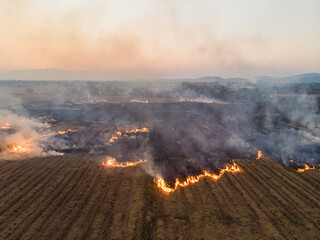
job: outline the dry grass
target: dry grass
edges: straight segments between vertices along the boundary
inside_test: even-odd
[[[0,239],[164,239],[320,239],[320,194],[318,189],[303,177],[311,174],[301,175],[287,169],[279,164],[267,159],[259,160],[237,160],[243,172],[236,174],[225,174],[217,183],[207,178],[187,188],[182,188],[168,196],[159,191],[154,185],[151,177],[145,174],[141,167],[104,169],[96,162],[94,157],[82,157],[75,154],[61,158],[55,157],[29,159],[21,161],[0,161]],[[319,172],[313,172],[312,177],[313,181],[319,181]]]

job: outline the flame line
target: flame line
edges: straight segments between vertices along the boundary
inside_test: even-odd
[[[61,135],[65,134],[69,132],[77,132],[77,130],[67,129],[69,130],[63,131],[58,131],[57,134]]]
[[[147,100],[141,100],[134,99],[130,100],[130,102],[141,103],[149,103],[149,101]]]
[[[116,132],[116,134],[112,135],[113,136],[109,139],[108,144],[115,142],[117,140],[119,140],[119,136],[121,136],[123,134],[134,133],[138,133],[138,132],[142,133],[147,132],[150,130],[146,127],[144,127],[140,129],[138,128],[137,128],[130,130],[121,132],[121,131]]]
[[[139,164],[147,162],[147,160],[144,160],[140,159],[139,161],[135,162],[131,162],[119,163],[115,163],[112,159],[102,163],[103,166],[108,167],[123,167],[121,168],[135,166]]]
[[[201,174],[194,176],[189,176],[185,181],[181,182],[177,178],[173,187],[168,186],[168,185],[163,178],[154,179],[155,184],[156,182],[157,187],[161,189],[163,192],[168,194],[175,191],[180,187],[185,187],[191,184],[193,184],[200,181],[201,178],[207,177],[211,178],[213,180],[218,180],[224,173],[228,172],[235,173],[240,172],[240,167],[233,162],[232,164],[228,164],[224,169],[220,169],[220,171],[219,175],[213,174],[208,173],[210,172],[205,171]]]
[[[258,151],[258,154],[256,160],[260,159],[263,155],[261,151]]]
[[[305,168],[299,168],[298,167],[297,172],[303,172],[309,170],[315,170],[316,169],[315,165],[314,167],[310,167],[306,164],[305,163]],[[319,170],[320,172],[320,169]]]

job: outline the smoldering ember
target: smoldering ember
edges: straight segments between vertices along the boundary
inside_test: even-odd
[[[105,82],[83,81],[0,81],[0,142],[1,197],[0,212],[4,214],[1,220],[1,239],[16,239],[27,235],[46,239],[55,236],[59,238],[79,236],[83,238],[94,235],[96,225],[98,238],[113,239],[112,234],[103,231],[104,227],[121,238],[128,236],[155,238],[166,226],[172,231],[198,225],[196,214],[203,214],[200,218],[215,222],[225,231],[230,228],[243,231],[250,236],[256,236],[255,231],[275,239],[292,236],[297,237],[301,232],[313,238],[319,233],[319,213],[320,159],[320,131],[319,118],[320,74],[307,74],[270,81],[265,79],[250,80],[239,78],[226,79],[211,77],[196,79],[151,81],[111,81]],[[190,231],[185,233],[171,233],[176,236],[195,236]],[[126,207],[126,200],[133,210],[122,211],[120,207]],[[258,223],[257,219],[268,225],[272,233]],[[59,227],[59,222],[67,216],[66,226]],[[273,222],[276,218],[284,222],[282,227]],[[39,212],[30,212],[39,203]],[[213,208],[212,216],[208,215],[207,209]],[[266,203],[257,209],[259,201]],[[243,224],[249,224],[248,228],[239,228]],[[24,215],[19,213],[23,208],[27,211]],[[261,214],[268,220],[260,220]],[[207,225],[204,229],[216,229]],[[120,226],[132,228],[127,231]]]

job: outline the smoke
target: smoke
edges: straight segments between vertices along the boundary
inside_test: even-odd
[[[302,91],[298,94],[292,86],[267,87],[252,83],[244,84],[229,79],[229,84],[217,82],[163,82],[141,82],[137,83],[123,82],[80,82],[74,85],[69,82],[56,83],[58,91],[48,96],[48,101],[40,101],[28,102],[26,96],[22,104],[17,98],[2,94],[1,123],[4,127],[0,132],[2,137],[1,144],[1,156],[5,158],[23,156],[45,156],[61,152],[67,154],[77,153],[84,154],[94,154],[100,157],[107,156],[117,159],[117,163],[134,162],[144,159],[149,160],[142,167],[153,176],[160,176],[170,183],[174,182],[177,177],[182,180],[191,175],[201,174],[204,170],[216,173],[233,159],[255,159],[258,150],[287,165],[292,163],[315,165],[319,164],[319,115],[318,100]],[[18,148],[15,154],[7,150],[14,148],[17,142],[24,143],[20,147],[33,150],[22,154]],[[59,130],[68,128],[79,130],[61,135],[54,135]],[[55,126],[47,130],[48,125],[42,119],[55,120]],[[149,100],[148,103],[130,102],[133,98]],[[129,132],[133,129],[149,128],[148,132]],[[119,131],[122,132],[113,143],[108,140]],[[10,129],[6,124],[10,122]]]
[[[276,96],[272,98],[270,105],[268,105],[265,111],[263,124],[263,128],[267,130],[271,134],[263,134],[257,138],[257,144],[265,148],[268,153],[279,160],[286,165],[291,164],[292,161],[296,163],[307,163],[311,165],[316,165],[320,163],[319,159],[320,151],[320,132],[319,123],[320,117],[318,107],[318,102],[316,97],[305,94],[297,95],[293,91],[292,95],[296,97],[287,97],[287,98]]]
[[[230,71],[246,75],[251,72],[260,72],[262,68],[269,70],[269,51],[265,52],[269,44],[270,38],[261,33],[240,34],[232,28],[222,33],[220,29],[225,29],[229,24],[222,24],[215,5],[212,1],[189,1],[185,2],[177,1],[145,1],[138,4],[128,1],[124,4],[119,4],[114,1],[98,1],[93,4],[88,0],[59,4],[31,0],[25,1],[20,0],[0,3],[0,19],[1,35],[3,42],[0,47],[2,55],[0,62],[1,69],[35,69],[47,67],[52,67],[71,70],[82,69],[93,71],[98,70],[106,72],[102,78],[99,72],[93,72],[85,75],[87,79],[131,79],[141,78],[194,76],[212,73],[226,74],[230,75]],[[46,79],[63,79],[59,73],[52,72]],[[42,79],[35,71],[27,79]],[[75,79],[74,76],[63,75],[69,79]],[[28,60],[30,55],[33,55],[32,61]],[[11,57],[14,50],[16,57]],[[80,72],[77,76],[82,77]],[[302,57],[297,59],[306,59]]]
[[[173,93],[173,97],[179,99],[179,101],[184,102],[191,102],[208,103],[225,104],[229,104],[227,102],[216,99],[212,97],[211,98],[202,93],[197,93],[196,91],[188,89],[183,89],[182,91],[176,92]]]
[[[63,142],[53,137],[53,133],[48,129],[49,125],[37,119],[28,116],[26,111],[22,106],[20,100],[8,93],[1,91],[0,108],[0,159],[20,159],[28,157],[55,155],[59,155],[59,153],[51,149],[57,149],[61,146],[63,146]]]

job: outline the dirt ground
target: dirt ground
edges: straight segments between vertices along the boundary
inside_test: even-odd
[[[266,158],[258,160],[236,160],[243,171],[237,174],[227,173],[216,182],[206,178],[195,184],[178,190],[170,195],[166,195],[156,188],[152,177],[146,174],[142,166],[127,168],[106,168],[97,162],[94,156],[67,155],[62,157],[35,158],[17,161],[0,161],[0,239],[320,239],[320,192],[319,171],[299,173]]]

